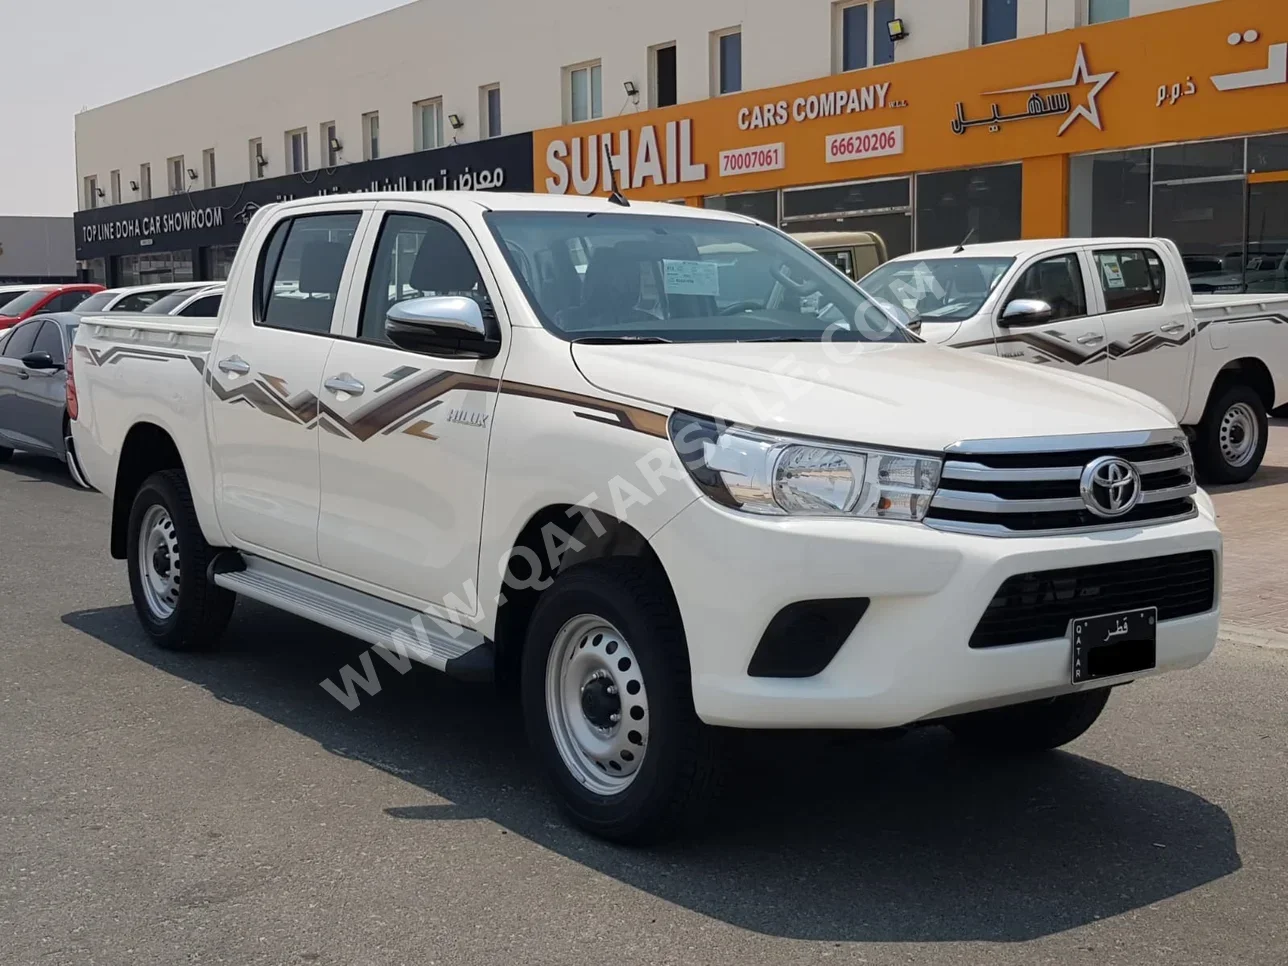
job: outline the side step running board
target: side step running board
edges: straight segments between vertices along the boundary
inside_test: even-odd
[[[350,636],[466,680],[491,680],[495,668],[493,645],[478,631],[468,629],[274,562],[229,551],[217,556],[209,568],[212,579],[218,586]]]

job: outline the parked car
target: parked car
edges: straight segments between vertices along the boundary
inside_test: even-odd
[[[223,282],[196,288],[187,288],[168,294],[143,310],[143,314],[183,317],[215,318],[218,314],[224,289]]]
[[[90,295],[103,290],[101,285],[85,283],[78,284],[37,286],[9,301],[0,310],[0,330],[10,328],[20,321],[38,314],[50,314],[71,311]]]
[[[1217,641],[1221,540],[1210,499],[1196,487],[1186,438],[1166,407],[1127,387],[922,343],[815,255],[773,228],[736,214],[586,198],[436,192],[319,197],[263,206],[245,229],[218,320],[90,316],[77,331],[72,434],[89,482],[111,501],[110,553],[127,564],[137,618],[158,646],[186,651],[217,646],[239,594],[383,647],[326,685],[349,708],[380,689],[376,666],[408,668],[413,659],[462,678],[515,681],[534,753],[566,811],[592,833],[627,842],[658,839],[700,813],[724,761],[722,728],[875,729],[941,723],[980,750],[1047,750],[1075,739],[1101,715],[1111,686],[1200,664]]]
[[[842,232],[813,232],[799,233],[792,236],[800,243],[817,252],[852,279],[859,280],[889,259],[884,240],[878,233],[867,231],[846,231]]]
[[[54,457],[65,462],[77,484],[86,485],[76,459],[69,429],[68,402],[66,397],[67,363],[72,342],[80,317],[71,312],[35,316],[0,334],[0,462],[8,462],[16,449]]]
[[[81,314],[91,314],[107,312],[142,312],[160,299],[176,292],[193,290],[209,286],[210,282],[171,282],[104,290],[88,297],[74,310]]]
[[[31,284],[13,284],[0,286],[0,311],[2,311],[4,306],[9,302],[28,292],[36,286]]]
[[[921,337],[937,343],[1098,377],[1141,391],[1166,406],[1190,434],[1201,473],[1212,483],[1237,483],[1251,478],[1262,462],[1267,442],[1267,412],[1288,402],[1288,295],[1194,295],[1178,248],[1167,239],[1099,238],[1020,241],[921,252],[891,260],[859,283],[872,297],[893,302],[922,319]]]

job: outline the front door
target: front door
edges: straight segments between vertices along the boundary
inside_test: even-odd
[[[227,302],[219,334],[210,354],[206,375],[213,425],[213,449],[221,526],[236,538],[238,545],[316,564],[319,491],[318,446],[318,399],[326,361],[333,344],[333,326],[339,327],[347,293],[345,266],[355,251],[364,212],[339,208],[332,212],[287,217],[270,227],[252,293],[239,291]]]
[[[1163,262],[1157,252],[1149,248],[1092,249],[1091,256],[1100,283],[1109,348],[1108,359],[1110,380],[1145,393],[1168,407],[1179,418],[1186,413],[1196,346],[1194,317],[1182,298],[1166,299]]]
[[[44,372],[28,370],[22,361],[23,357],[34,351],[37,338],[46,323],[38,318],[18,325],[7,338],[0,359],[0,434],[8,446],[36,452],[47,453],[52,451],[50,441],[39,434],[40,422],[37,398],[47,376]]]
[[[440,605],[453,596],[472,602],[477,574],[488,447],[497,386],[505,359],[450,358],[406,351],[391,344],[385,334],[385,316],[393,303],[422,296],[463,295],[478,300],[486,318],[504,311],[489,295],[497,290],[476,240],[462,219],[436,206],[384,203],[378,207],[379,231],[368,232],[369,275],[356,328],[333,351],[323,382],[320,444],[322,493],[318,540],[321,565],[415,601]]]
[[[999,356],[1077,372],[1101,378],[1107,378],[1106,334],[1102,318],[1095,313],[1088,300],[1084,256],[1076,250],[1041,258],[1026,268],[1000,305],[996,322],[997,348]],[[1005,326],[1002,322],[1007,306],[1017,300],[1038,300],[1051,306],[1050,317],[1035,324]]]

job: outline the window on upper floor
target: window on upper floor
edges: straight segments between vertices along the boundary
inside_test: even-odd
[[[833,6],[833,59],[835,72],[842,72],[891,63],[894,59],[894,43],[889,37],[888,22],[896,18],[895,0],[842,0]]]
[[[308,133],[306,129],[297,129],[285,133],[285,144],[287,159],[287,173],[299,173],[309,170],[308,143]]]
[[[980,40],[983,45],[1017,39],[1017,14],[1018,0],[981,0],[980,13]]]
[[[651,107],[664,107],[678,104],[676,44],[670,43],[651,48],[649,56]]]
[[[321,154],[325,161],[325,167],[332,168],[337,166],[339,162],[340,143],[337,137],[337,129],[334,121],[322,122],[319,128]]]
[[[83,209],[93,209],[98,207],[98,193],[97,180],[96,176],[88,176],[83,179]]]
[[[1130,16],[1130,0],[1087,0],[1087,23],[1092,24],[1112,21],[1126,18]]]
[[[480,124],[480,136],[485,139],[499,137],[502,133],[501,110],[501,93],[499,84],[484,85],[480,90],[480,105],[481,109]]]
[[[713,32],[711,45],[713,66],[712,79],[712,91],[714,95],[724,95],[742,90],[742,36],[740,27]]]
[[[595,61],[564,68],[564,108],[565,122],[578,122],[603,117],[602,92],[602,67],[600,61]]]
[[[119,170],[113,170],[110,174],[110,203],[114,205],[121,203],[121,176]]]
[[[215,150],[212,148],[203,151],[203,175],[204,179],[203,184],[206,189],[217,187],[217,177],[215,155]]]
[[[169,194],[174,195],[184,192],[185,184],[184,161],[183,156],[178,156],[167,159],[167,187]]]
[[[432,150],[444,146],[444,119],[442,97],[437,97],[416,102],[413,106],[416,151]]]
[[[253,138],[248,142],[249,152],[249,174],[251,180],[258,180],[264,178],[267,161],[263,153],[262,138]]]
[[[380,124],[378,112],[370,112],[363,115],[362,119],[363,139],[363,160],[375,160],[380,158]]]
[[[142,200],[148,200],[152,198],[152,184],[150,163],[144,163],[140,165],[139,190],[140,196]]]

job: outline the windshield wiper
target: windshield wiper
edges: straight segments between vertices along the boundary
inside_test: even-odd
[[[748,339],[740,339],[735,341],[746,343],[793,343],[816,342],[821,341],[821,334],[813,337],[801,336],[777,336]]]
[[[591,336],[570,340],[575,344],[598,345],[629,344],[671,344],[673,340],[656,336],[634,335],[625,334],[617,336]]]

